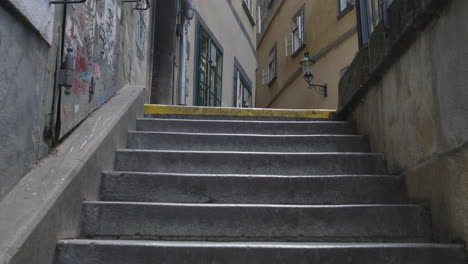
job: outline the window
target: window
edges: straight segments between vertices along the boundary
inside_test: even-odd
[[[269,59],[268,71],[269,75],[269,82],[271,82],[276,76],[276,65],[277,67],[276,62],[277,62],[276,57],[276,45],[275,45],[270,52]]]
[[[253,14],[253,0],[242,0],[245,5],[246,5],[248,10],[251,13],[249,14]]]
[[[200,25],[199,28],[199,37],[198,35],[199,43],[197,52],[198,60],[197,78],[198,82],[196,88],[196,106],[221,106],[222,81],[223,59],[223,55],[220,49],[215,42],[212,36]]]
[[[293,20],[293,30],[292,34],[293,38],[292,37],[293,42],[292,43],[294,52],[296,51],[303,45],[304,41],[304,9],[301,9],[300,11]]]
[[[341,16],[342,16],[348,12],[350,10],[351,10],[354,5],[355,0],[338,0],[339,6],[339,12]]]
[[[272,5],[274,0],[268,0],[268,8],[271,8]]]
[[[240,0],[242,1],[242,5],[244,9],[252,26],[255,26],[255,21],[253,16],[254,14],[254,5],[253,0]]]
[[[276,77],[277,61],[276,43],[273,48],[271,50],[269,54],[268,67],[266,70],[263,70],[263,75],[262,77],[264,86],[265,84],[269,85]]]
[[[305,43],[304,16],[304,8],[303,8],[293,17],[292,22],[292,32],[290,36],[286,37],[285,44],[286,56],[294,55],[303,47]]]
[[[236,69],[236,74],[235,78],[236,88],[237,91],[236,96],[235,107],[250,108],[254,107],[253,106],[253,101],[252,92],[250,87],[245,80],[241,72]]]

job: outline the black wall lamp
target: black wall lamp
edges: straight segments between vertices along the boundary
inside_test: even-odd
[[[301,64],[304,76],[305,81],[306,81],[309,87],[314,87],[317,93],[326,97],[328,96],[328,89],[327,84],[321,85],[317,84],[313,84],[312,81],[314,77],[312,73],[312,66],[315,62],[310,58],[309,53],[310,52],[305,52],[305,56],[303,60],[302,60],[300,64]]]

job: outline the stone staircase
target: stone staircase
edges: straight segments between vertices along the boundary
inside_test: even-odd
[[[151,115],[137,121],[137,131],[128,133],[128,149],[117,150],[114,172],[103,172],[100,190],[100,201],[84,201],[82,216],[82,238],[58,241],[57,264],[180,264],[212,263],[227,264],[273,263],[368,264],[465,264],[464,246],[460,245],[431,244],[430,215],[423,205],[410,203],[405,194],[403,178],[386,174],[383,154],[370,153],[366,137],[357,135],[352,124],[343,121],[245,117],[232,118],[214,117],[210,120],[195,116],[190,119]]]

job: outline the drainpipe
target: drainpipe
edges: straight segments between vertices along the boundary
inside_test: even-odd
[[[187,71],[188,49],[187,51],[188,43],[188,37],[189,21],[193,19],[194,15],[194,11],[192,5],[192,0],[184,0],[184,4],[182,12],[182,35],[180,49],[180,64],[179,70],[180,68],[179,77],[179,96],[178,105],[186,105],[187,83]]]

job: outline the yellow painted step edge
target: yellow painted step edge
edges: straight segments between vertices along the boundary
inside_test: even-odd
[[[291,109],[272,109],[250,108],[235,108],[213,107],[203,107],[181,106],[162,105],[154,104],[146,104],[144,108],[145,114],[159,114],[191,115],[201,115],[234,116],[248,116],[271,117],[301,118],[330,118],[332,114],[336,112],[335,110],[321,109],[303,109],[299,110]]]

